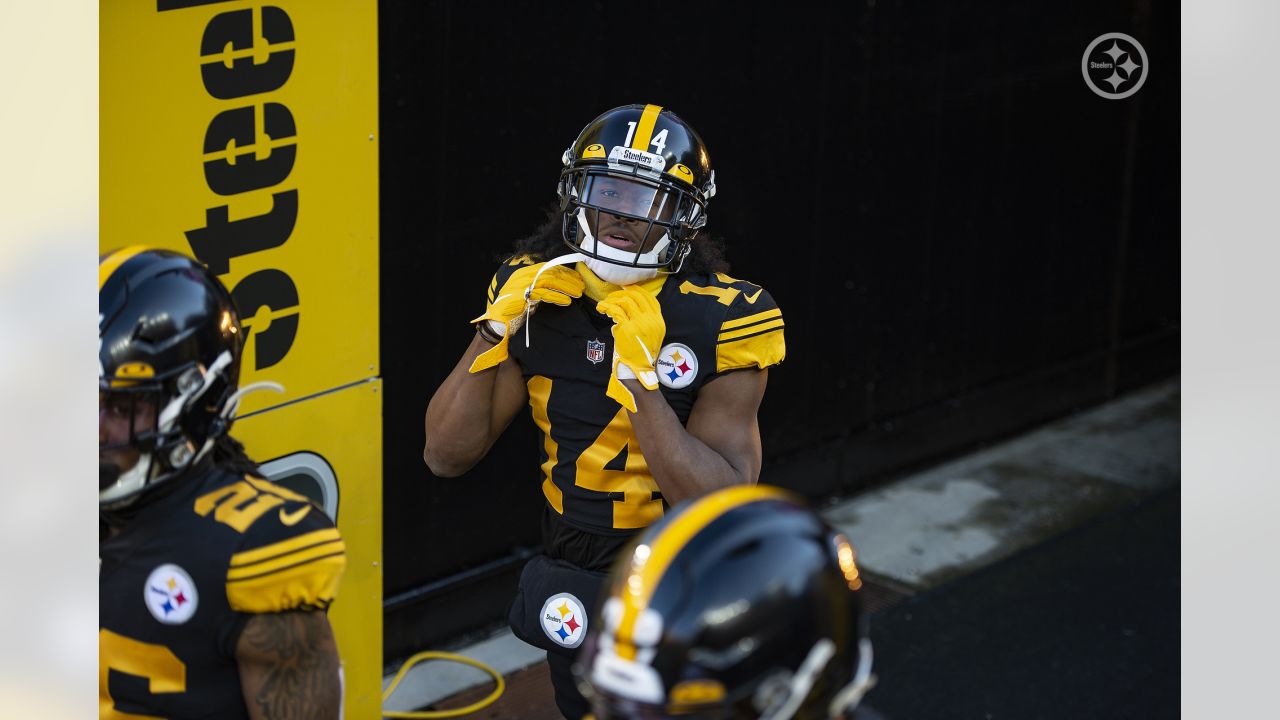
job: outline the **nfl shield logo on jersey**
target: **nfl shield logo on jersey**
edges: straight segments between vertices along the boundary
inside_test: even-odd
[[[588,360],[594,364],[598,364],[604,359],[604,352],[606,345],[597,339],[595,340],[588,340],[586,343],[586,355]]]

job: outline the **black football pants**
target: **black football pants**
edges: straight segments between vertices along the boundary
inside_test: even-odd
[[[555,693],[555,702],[562,715],[569,720],[579,720],[589,712],[589,705],[578,689],[571,671],[572,660],[554,652],[547,652],[547,659],[551,679]]]

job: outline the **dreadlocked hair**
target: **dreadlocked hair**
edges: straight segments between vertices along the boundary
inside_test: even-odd
[[[247,456],[244,446],[229,434],[223,434],[216,439],[212,452],[214,462],[221,467],[237,475],[250,475],[257,478],[266,479],[258,464]]]
[[[506,253],[495,259],[500,261],[513,256],[527,256],[536,261],[547,261],[574,251],[564,242],[562,228],[562,214],[558,203],[554,203],[547,208],[545,220],[532,234],[516,241],[512,253]],[[703,231],[698,234],[692,242],[690,252],[682,264],[679,275],[694,274],[729,273],[729,264],[725,256],[725,243],[722,238],[710,235]]]

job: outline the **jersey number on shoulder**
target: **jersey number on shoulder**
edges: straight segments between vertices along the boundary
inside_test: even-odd
[[[197,514],[207,517],[212,511],[216,520],[232,527],[242,533],[260,517],[267,512],[284,504],[286,500],[306,500],[302,497],[284,488],[277,488],[262,480],[243,480],[215,490],[200,497],[195,502],[194,509]],[[281,510],[281,521],[287,525],[293,525],[311,507],[307,506],[289,516]]]
[[[151,694],[181,693],[186,691],[186,667],[168,647],[138,641],[105,629],[99,629],[100,719],[150,718],[154,716],[128,713],[117,710],[109,692],[109,674],[111,670],[148,679]]]

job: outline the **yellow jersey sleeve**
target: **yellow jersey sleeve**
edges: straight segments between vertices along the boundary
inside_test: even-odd
[[[733,287],[740,290],[734,297],[721,323],[716,341],[716,373],[748,368],[763,369],[782,362],[786,353],[782,312],[770,294],[762,288],[747,282],[734,280]]]
[[[227,596],[232,610],[249,613],[269,613],[300,609],[326,609],[336,596],[346,564],[345,547],[337,529],[323,511],[306,498],[267,481],[249,478],[248,482],[262,493],[276,496],[283,500],[278,508],[263,514],[248,527],[239,549],[230,559],[226,579]]]

